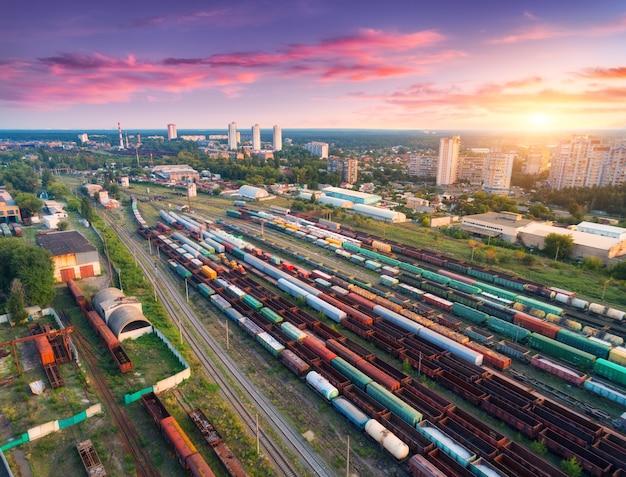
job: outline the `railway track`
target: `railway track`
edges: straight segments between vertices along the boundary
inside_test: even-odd
[[[191,347],[210,379],[220,386],[220,390],[235,412],[239,415],[250,434],[255,436],[257,427],[257,414],[253,412],[241,400],[238,391],[242,392],[258,411],[261,418],[270,423],[283,441],[295,454],[301,465],[317,476],[331,476],[336,474],[311,451],[308,444],[274,406],[268,403],[266,399],[239,370],[237,365],[221,348],[200,322],[179,293],[178,286],[172,285],[170,276],[154,266],[154,259],[144,249],[136,243],[135,233],[127,230],[105,216],[105,221],[112,227],[124,245],[132,251],[146,275],[151,276],[155,274],[158,284],[155,288],[165,308],[171,316],[185,322],[185,326],[180,326],[182,335]],[[293,456],[286,455],[283,449],[274,441],[274,437],[261,426],[259,430],[259,444],[262,451],[272,462],[281,475],[297,477],[302,475],[302,468],[295,465]],[[229,373],[226,378],[219,369],[221,367]],[[233,387],[233,381],[238,385]],[[208,347],[210,354],[206,352]]]
[[[74,341],[78,348],[83,361],[87,367],[96,391],[101,400],[104,407],[116,426],[122,443],[127,454],[133,457],[137,477],[157,477],[161,475],[153,463],[146,449],[142,444],[141,438],[132,422],[118,403],[110,388],[104,375],[100,370],[98,357],[91,350],[91,345],[76,327],[73,334]],[[60,318],[67,324],[71,324],[67,314],[61,309]]]

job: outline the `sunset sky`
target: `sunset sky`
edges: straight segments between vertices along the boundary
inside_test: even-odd
[[[118,120],[124,129],[163,128],[174,122],[179,129],[212,128],[225,129],[232,120],[245,129],[258,122],[264,129],[276,124],[286,128],[486,129],[494,130],[591,129],[626,127],[626,2],[619,0],[497,0],[443,0],[426,2],[419,0],[293,0],[207,1],[111,0],[104,2],[22,0],[4,8],[0,17],[0,129],[116,129]]]

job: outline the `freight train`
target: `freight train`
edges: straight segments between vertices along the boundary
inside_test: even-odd
[[[490,442],[498,432],[491,428],[481,431],[483,424],[449,403],[439,408],[442,398],[415,381],[407,382],[389,370],[391,386],[395,375],[402,384],[393,392],[379,384],[382,389],[405,403],[416,402],[410,408],[426,417],[419,422],[420,429],[397,416],[345,377],[339,370],[344,363],[328,352],[333,340],[339,341],[338,333],[273,293],[266,294],[252,285],[244,275],[234,270],[224,270],[224,276],[212,281],[201,275],[193,275],[193,279],[202,278],[197,290],[207,289],[206,296],[219,296],[222,300],[214,299],[224,308],[224,313],[252,335],[268,332],[285,348],[278,356],[283,362],[289,351],[301,359],[292,365],[297,375],[308,376],[312,369],[334,386],[343,396],[334,397],[332,389],[325,386],[320,388],[335,403],[344,397],[392,432],[414,452],[426,455],[437,455],[439,463],[447,459],[473,475],[496,475],[491,467],[497,468],[499,475],[540,476],[565,475],[537,456],[512,442]],[[623,447],[626,443],[614,442],[612,437],[583,418],[579,423],[579,418],[559,406],[546,408],[537,397],[521,386],[491,375],[484,368],[446,354],[446,350],[387,321],[384,325],[386,331],[403,334],[403,344],[410,343],[420,347],[420,352],[410,351],[416,368],[531,438],[537,438],[540,432],[550,440],[555,432],[569,443],[561,448],[551,447],[556,453],[568,458],[574,455],[592,475],[602,475],[625,465],[618,457],[609,462],[601,454],[606,446]],[[289,278],[297,280],[295,270],[274,267],[254,269],[251,263],[259,256],[266,257],[261,251],[242,252],[255,249],[247,244],[237,253],[246,265],[246,269],[276,284],[281,279],[290,284]],[[380,321],[375,322],[367,309],[350,311],[336,307],[347,314],[340,322],[347,328],[363,329],[372,336],[382,330]],[[300,280],[291,282],[313,296],[322,296],[316,287]],[[589,438],[594,446],[589,454],[568,444]],[[259,312],[243,302],[246,293],[260,302]],[[356,352],[359,346],[342,337],[341,342]],[[328,358],[328,362],[316,355],[311,346]],[[582,436],[570,435],[583,426]],[[359,320],[372,320],[371,326],[362,324]],[[302,343],[309,338],[312,345],[307,347]],[[236,248],[231,243],[228,252],[232,253]],[[355,373],[354,380],[362,378],[361,374]],[[435,442],[438,449],[427,448]],[[534,408],[529,416],[529,405]],[[483,436],[487,443],[476,437]]]
[[[401,262],[391,255],[403,255],[448,270],[466,275],[470,285],[480,280],[476,286],[482,286],[487,293],[493,293],[499,297],[531,307],[538,306],[539,310],[559,316],[563,314],[562,308],[525,297],[521,293],[528,293],[552,300],[574,308],[617,321],[625,321],[626,312],[605,305],[576,298],[572,292],[526,280],[501,272],[496,272],[474,265],[470,265],[432,250],[419,249],[377,237],[342,226],[340,231],[330,230],[313,217],[287,216],[278,218],[268,214],[268,226],[284,231],[291,230],[280,224],[285,224],[307,236],[312,235],[316,240],[330,238],[348,251],[393,266],[402,268]],[[237,215],[230,216],[241,218],[255,218],[259,213],[248,209],[240,209]],[[425,270],[406,263],[404,269],[421,275]],[[511,292],[500,287],[515,290]]]
[[[117,368],[123,373],[129,372],[133,369],[132,362],[120,343],[111,330],[98,314],[93,308],[80,289],[74,280],[68,280],[66,283],[71,294],[86,320],[87,320],[103,343],[111,356]]]
[[[155,393],[151,392],[142,396],[141,401],[150,416],[160,429],[167,443],[171,446],[177,459],[186,472],[193,477],[215,477],[215,475],[204,459],[198,452],[194,445],[173,416],[172,417]]]
[[[374,249],[389,253],[391,245],[376,241],[370,241],[371,251],[351,241],[342,242],[342,247],[350,253],[358,253],[405,271],[397,277],[403,282],[402,290],[412,297],[421,300],[476,323],[485,325],[518,341],[527,339],[531,333],[539,334],[593,353],[600,359],[597,364],[599,375],[614,382],[623,383],[626,370],[623,365],[626,357],[626,349],[603,344],[596,339],[576,334],[553,324],[554,321],[580,331],[582,325],[564,317],[562,308],[534,299],[442,269],[432,272],[378,253]],[[526,290],[524,286],[509,277],[490,275],[483,270],[473,272],[458,262],[434,258],[429,254],[430,261],[442,266],[448,263],[457,271],[479,273],[482,278],[519,290]],[[580,300],[576,301],[570,292],[556,288],[538,288],[535,284],[531,284],[530,290],[541,296],[551,298],[559,297],[558,301],[580,308],[588,308]],[[616,310],[605,307],[602,313],[595,307],[597,313],[618,320],[624,319]],[[598,331],[613,344],[623,344],[622,337]],[[561,353],[556,356],[576,364],[576,355],[572,353]],[[595,359],[581,362],[583,371],[595,368]],[[314,227],[317,236],[324,236],[318,227]],[[340,234],[329,232],[335,238]],[[476,313],[472,308],[478,309],[481,313]],[[502,360],[493,360],[498,364]]]

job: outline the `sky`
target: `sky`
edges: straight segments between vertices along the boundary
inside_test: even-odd
[[[225,129],[234,120],[241,131],[257,123],[263,128],[362,128],[422,130],[455,129],[513,130],[518,131],[616,129],[626,128],[626,3],[622,0],[435,0],[249,0],[119,1],[23,0],[4,7],[0,19],[0,129],[116,129],[119,121],[123,130],[162,128],[173,122],[180,129]]]

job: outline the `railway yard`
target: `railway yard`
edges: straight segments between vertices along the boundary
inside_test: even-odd
[[[180,340],[198,359],[192,370],[208,376],[276,475],[341,475],[349,461],[351,475],[568,476],[560,466],[565,461],[574,462],[587,476],[626,476],[626,441],[620,417],[626,409],[626,314],[622,308],[580,298],[564,289],[465,263],[432,250],[418,249],[318,218],[251,203],[236,207],[220,198],[215,205],[195,203],[192,215],[170,209],[175,197],[156,202],[136,190],[124,210],[99,213],[131,253],[179,331]],[[79,283],[70,282],[60,320],[77,331],[70,335],[90,376],[89,403],[99,396],[104,408],[124,446],[121,459],[131,458],[136,475],[267,475],[241,464],[245,459],[240,447],[229,448],[228,428],[216,429],[217,411],[198,408],[198,391],[184,384],[161,394],[145,386],[178,370],[173,362],[156,374],[147,361],[137,360],[135,344],[115,342],[88,303]],[[142,405],[120,406],[98,367],[106,354],[110,369],[136,393]],[[75,461],[96,467],[94,445],[75,433],[65,444],[74,446]],[[38,344],[36,349],[53,388],[55,353]],[[155,441],[158,452],[144,445]],[[166,464],[154,456],[169,455]]]
[[[377,357],[371,358],[371,352],[369,354],[358,347],[359,345],[343,335],[335,336],[336,331],[332,327],[329,329],[323,326],[323,323],[313,318],[312,323],[303,326],[298,320],[302,321],[302,313],[298,317],[292,317],[289,313],[293,310],[293,302],[291,307],[284,303],[273,303],[273,300],[284,300],[284,298],[271,292],[271,298],[268,297],[267,292],[261,292],[256,281],[248,282],[251,271],[258,280],[259,278],[273,284],[276,287],[291,294],[293,298],[300,300],[304,297],[305,302],[314,308],[322,309],[325,317],[341,323],[342,326],[369,342],[376,344],[387,353],[383,356],[404,357],[405,361],[409,361],[414,367],[417,367],[420,373],[430,375],[438,383],[464,397],[465,400],[506,422],[519,432],[521,432],[529,439],[539,439],[552,447],[549,448],[558,454],[561,451],[562,456],[578,455],[571,451],[562,450],[559,451],[551,438],[554,437],[551,432],[557,432],[545,424],[551,421],[546,417],[533,421],[534,417],[544,412],[544,407],[552,406],[552,398],[558,401],[569,398],[570,404],[584,403],[585,400],[567,396],[567,394],[558,389],[560,386],[554,386],[543,384],[539,386],[538,392],[533,388],[531,393],[533,397],[532,400],[540,405],[535,411],[534,407],[531,412],[526,412],[529,409],[525,407],[527,403],[523,404],[521,400],[518,405],[521,407],[517,417],[503,414],[500,409],[508,409],[510,414],[517,414],[510,408],[510,402],[507,399],[515,400],[509,392],[506,399],[499,402],[497,395],[494,395],[495,389],[490,381],[498,378],[495,377],[498,376],[506,382],[509,382],[505,375],[500,375],[496,370],[490,370],[487,375],[483,371],[474,370],[473,372],[466,372],[465,374],[460,370],[463,367],[455,357],[455,354],[460,357],[465,358],[473,356],[465,351],[467,346],[463,346],[464,350],[458,352],[455,347],[449,356],[441,356],[434,361],[437,361],[437,369],[432,369],[431,365],[425,364],[427,362],[432,363],[432,360],[426,358],[433,355],[419,354],[419,359],[409,360],[407,357],[417,357],[418,354],[409,352],[409,347],[405,345],[410,342],[409,340],[415,337],[402,336],[402,332],[392,326],[395,317],[389,318],[380,307],[370,301],[370,305],[364,304],[355,295],[371,300],[378,297],[378,303],[385,300],[392,294],[385,292],[387,298],[382,298],[382,293],[376,293],[370,290],[377,290],[381,291],[382,287],[375,285],[373,287],[370,280],[369,283],[360,281],[364,279],[364,274],[359,274],[359,280],[356,274],[346,278],[346,273],[339,271],[347,267],[341,265],[337,268],[333,265],[338,263],[327,255],[322,259],[308,248],[308,255],[301,255],[303,249],[301,247],[299,254],[297,245],[294,247],[294,242],[289,240],[278,243],[272,241],[277,239],[273,234],[271,238],[266,239],[270,235],[268,230],[270,227],[280,230],[281,227],[285,228],[285,221],[265,217],[264,220],[265,231],[259,232],[259,227],[253,225],[254,219],[251,222],[234,223],[213,217],[220,225],[217,227],[232,231],[238,238],[247,235],[255,244],[240,243],[235,240],[230,246],[226,245],[225,251],[239,262],[234,262],[230,258],[226,267],[217,267],[215,262],[211,264],[214,268],[217,268],[224,274],[224,281],[220,282],[221,274],[219,279],[210,273],[204,273],[201,270],[203,266],[200,263],[196,265],[196,272],[190,261],[189,267],[185,267],[186,272],[180,269],[180,262],[172,263],[179,276],[185,276],[192,281],[195,279],[198,291],[208,297],[234,321],[242,320],[242,315],[249,316],[258,316],[252,310],[260,311],[259,315],[263,315],[266,319],[256,331],[256,336],[263,333],[262,329],[268,329],[268,321],[273,324],[269,326],[271,333],[279,338],[269,344],[265,344],[270,349],[274,349],[274,354],[281,356],[281,359],[286,360],[281,354],[276,352],[276,348],[280,349],[281,343],[287,344],[286,350],[292,350],[289,348],[289,337],[297,342],[293,350],[307,361],[307,353],[303,348],[315,350],[312,355],[320,358],[320,362],[315,364],[316,358],[308,354],[308,361],[313,363],[310,368],[316,370],[315,379],[319,376],[326,377],[326,380],[332,384],[343,394],[352,398],[352,402],[358,402],[361,408],[369,409],[370,416],[388,410],[389,405],[383,406],[382,409],[373,407],[371,401],[367,399],[367,396],[359,395],[360,388],[353,383],[358,382],[358,373],[352,374],[342,361],[335,361],[341,359],[341,355],[333,353],[328,355],[328,349],[331,349],[333,341],[339,341],[340,344],[347,341],[351,344],[347,354],[355,353],[355,349],[359,349],[361,357],[356,359],[357,362],[365,357],[367,358],[366,361],[372,361],[378,369],[384,369],[387,373],[395,373],[396,380],[404,384],[403,389],[411,389],[411,384],[418,384],[414,380],[408,384],[402,380],[411,379],[396,369],[402,366],[397,366],[395,369],[387,366],[389,364]],[[505,315],[511,317],[507,319],[500,318],[500,320],[511,324],[514,323],[512,328],[508,330],[509,332],[514,329],[515,333],[520,333],[520,330],[524,330],[526,333],[525,337],[529,336],[538,340],[540,336],[545,336],[539,332],[550,335],[555,339],[561,331],[559,326],[550,327],[550,321],[545,319],[548,313],[544,311],[542,317],[543,321],[535,316],[532,315],[541,315],[540,307],[551,312],[550,314],[558,316],[556,313],[563,314],[557,310],[558,307],[545,302],[545,306],[540,305],[542,300],[538,298],[528,297],[524,301],[525,303],[518,307],[511,306],[511,302],[506,306],[492,308],[503,312],[506,307],[506,311],[509,315]],[[313,286],[325,287],[330,290],[334,286],[337,289],[333,290],[332,297],[324,292],[319,293],[313,296],[320,297],[321,296],[325,297],[321,300],[336,306],[334,308],[328,308],[310,297],[314,294],[308,292],[309,289],[305,285],[303,294],[302,289],[299,291],[293,287],[285,284],[284,278],[280,276],[286,270],[291,273],[289,275],[297,277],[301,282],[308,283],[310,287],[313,281]],[[543,366],[541,369],[547,369],[559,375],[562,378],[570,378],[569,373],[581,372],[573,369],[572,364],[577,364],[580,370],[586,367],[577,361],[580,353],[576,352],[573,355],[564,357],[571,362],[569,367],[535,355],[541,363],[536,367]],[[296,327],[307,330],[310,325],[317,335],[320,335],[327,340],[323,350],[310,343],[306,344],[309,337],[296,339],[293,334],[288,334],[287,330],[291,329],[287,325],[296,323]],[[485,352],[480,356],[488,356],[490,364],[503,371],[510,367],[511,359],[489,348],[474,346],[474,348]],[[609,321],[612,326],[607,325],[602,328],[605,338],[619,338],[621,324],[620,319]],[[535,297],[541,297],[542,292],[546,297],[554,301],[557,291],[548,292],[548,287],[541,287],[540,289],[538,284],[523,284],[534,291],[532,293]],[[581,457],[579,460],[590,473],[607,472],[611,469],[611,466],[602,467],[601,471],[597,469],[604,464],[599,460],[600,465],[593,464],[592,461],[596,458],[590,457],[591,460],[586,461]],[[610,426],[612,416],[607,412],[587,405],[587,408],[580,411],[594,415],[598,419],[604,419]],[[452,327],[460,327],[462,322],[448,314],[437,313],[437,321]],[[382,418],[381,421],[387,423],[390,429],[398,430],[398,434],[403,435],[408,441],[411,438],[401,431],[402,425],[394,426],[393,420],[396,418],[393,412],[388,416],[391,421]],[[225,291],[229,286],[235,286],[236,290],[234,294],[246,290],[248,292],[239,297],[241,303],[246,303],[246,306],[233,304],[233,295]],[[192,217],[177,216],[176,214],[170,214],[172,217],[178,217],[180,222],[187,222],[186,227],[193,233],[194,222],[197,226],[198,222]],[[437,299],[437,295],[433,295],[427,303],[438,305],[438,311],[442,309],[449,312],[453,310],[446,308],[447,303]],[[269,252],[264,252],[261,247],[274,248],[275,250],[281,250],[282,259],[273,258]],[[406,294],[403,299],[400,294],[394,294],[396,306],[406,307]],[[414,276],[428,277],[427,267],[419,270],[418,272],[407,267],[406,269],[414,272]],[[422,312],[422,318],[432,315],[433,309],[429,311],[423,306],[414,307]],[[593,323],[603,318],[598,318],[599,314],[589,315],[589,319],[585,323]],[[601,312],[611,315],[619,311],[605,306]],[[300,263],[307,263],[312,267],[317,266],[312,277],[311,269],[301,268]],[[381,320],[386,323],[376,323],[371,320],[374,316],[384,316],[387,319]],[[296,265],[286,261],[285,255],[290,255],[298,260]],[[483,380],[482,386],[477,386],[474,390],[473,386],[467,386],[468,383]],[[262,306],[260,309],[252,299],[265,300],[263,303],[269,306]],[[171,237],[182,238],[179,232],[168,230]],[[558,405],[547,412],[566,412]],[[504,340],[498,343],[502,351],[506,350],[507,341]],[[346,313],[345,316],[339,313],[333,316],[337,309],[342,310],[342,306],[345,306]],[[531,387],[527,385],[521,385],[522,393],[531,391]],[[528,378],[528,382],[533,382],[538,385],[543,381],[551,380],[541,379],[532,381],[532,378]],[[213,230],[212,226],[204,222],[200,224],[200,229],[206,226],[208,230]],[[380,381],[384,381],[385,378],[370,370],[370,376],[378,376]],[[221,235],[205,236],[207,243]],[[330,249],[336,253],[338,250],[348,250],[349,247],[335,247],[334,249]],[[327,398],[332,395],[328,394],[329,391],[322,385],[322,394],[325,394]],[[397,394],[404,395],[406,397],[405,401],[411,402],[407,392],[403,391]],[[328,240],[328,235],[323,246],[326,250],[332,241]],[[485,320],[477,321],[477,318],[470,318],[470,322],[482,324]],[[231,210],[229,214],[232,218],[242,218]],[[398,391],[394,384],[387,382],[389,389]],[[607,346],[597,339],[589,341],[603,346]],[[577,414],[570,415],[567,419],[575,422]],[[619,385],[613,387],[619,400]],[[513,296],[523,298],[519,292],[511,292]],[[574,310],[568,315],[580,318],[581,314],[576,315]],[[368,315],[367,309],[375,312],[375,314],[369,314],[369,319],[362,315]],[[585,445],[595,442],[595,438],[588,442],[581,438]],[[282,271],[281,273],[271,271],[276,268],[274,265],[279,265],[278,269]],[[338,375],[334,372],[337,368],[342,368],[343,374],[341,372]],[[206,284],[212,281],[215,282],[213,287],[207,287]],[[552,414],[551,417],[555,422],[561,419]],[[566,324],[566,317],[562,317],[558,321]],[[416,334],[428,336],[422,329]],[[618,472],[620,463],[611,464],[618,467],[613,471]],[[490,292],[498,293],[497,287],[490,289]],[[496,301],[504,302],[504,293],[499,297],[501,299]],[[456,339],[466,345],[467,339]],[[604,348],[606,354],[603,356],[608,357],[609,348]],[[420,320],[412,315],[415,323],[419,323]],[[514,334],[515,340],[522,341],[519,334],[516,337]],[[429,325],[429,329],[436,329],[435,324]],[[521,374],[513,370],[517,376],[524,376],[526,373]],[[602,380],[595,378],[597,384],[602,384]],[[434,263],[441,268],[444,262]],[[239,214],[245,214],[246,210],[240,209]],[[373,323],[374,326],[367,329],[367,324]],[[252,303],[252,306],[246,302],[246,296],[249,296],[248,301]],[[344,278],[350,279],[352,282],[349,285]],[[345,375],[351,376],[352,379],[345,380]],[[309,258],[312,255],[318,259],[316,261]],[[354,285],[355,282],[365,286],[361,287]],[[268,309],[270,305],[274,313],[273,315]],[[588,382],[579,376],[580,382]],[[247,248],[251,253],[241,252]],[[394,306],[388,306],[388,310],[395,309]],[[163,233],[154,232],[164,238]],[[484,458],[484,454],[478,453],[473,456],[479,455]],[[369,287],[370,298],[367,298],[367,293]],[[310,241],[316,241],[320,239],[320,236]],[[448,336],[454,336],[449,329]],[[242,264],[253,265],[253,267],[243,266]],[[167,248],[168,243],[164,242],[164,248]],[[180,244],[182,245],[186,240],[180,240]],[[222,298],[222,300],[215,298],[215,295]],[[440,277],[445,275],[433,273]],[[379,271],[381,268],[380,263],[377,268]],[[493,322],[502,327],[501,323]],[[562,358],[557,352],[556,357]],[[269,225],[271,219],[274,225]],[[265,264],[255,262],[265,261]],[[563,289],[557,293],[563,294]],[[230,268],[231,270],[226,272],[224,270]],[[570,318],[570,325],[574,326]],[[166,227],[165,224],[161,224],[161,227]],[[527,356],[530,350],[526,349]],[[488,285],[480,283],[487,288]],[[544,366],[546,363],[552,367]],[[564,433],[557,434],[562,437]],[[589,367],[586,368],[586,371],[590,371]],[[246,231],[246,227],[252,228]],[[295,235],[295,232],[287,235]],[[356,291],[360,289],[362,292],[360,293]],[[360,326],[356,322],[366,326]],[[527,373],[532,377],[533,373]],[[385,400],[380,396],[379,400]],[[173,254],[170,257],[171,258],[176,256]],[[304,347],[299,346],[301,342]],[[573,423],[572,429],[576,427]],[[281,260],[279,263],[272,263]],[[252,290],[257,289],[253,294]],[[523,421],[530,421],[522,424]],[[198,254],[196,259],[200,259]],[[352,313],[347,310],[352,309]],[[415,402],[420,402],[418,398]],[[580,451],[582,455],[584,449]],[[288,334],[287,338],[283,335]],[[413,268],[416,262],[413,262]],[[430,290],[435,291],[433,287]],[[594,365],[596,359],[593,359]],[[155,238],[158,242],[159,238]],[[484,269],[481,273],[485,273]],[[501,274],[499,278],[503,278]],[[342,293],[339,289],[343,289]],[[534,318],[536,322],[530,318]],[[554,355],[554,353],[546,353]],[[307,373],[307,381],[309,381]],[[593,382],[591,378],[589,382]],[[516,386],[520,386],[519,382]],[[202,222],[201,218],[197,217]],[[602,353],[597,353],[602,356]],[[352,358],[355,361],[354,355]],[[335,255],[342,255],[337,253]],[[191,224],[191,228],[188,227]]]

